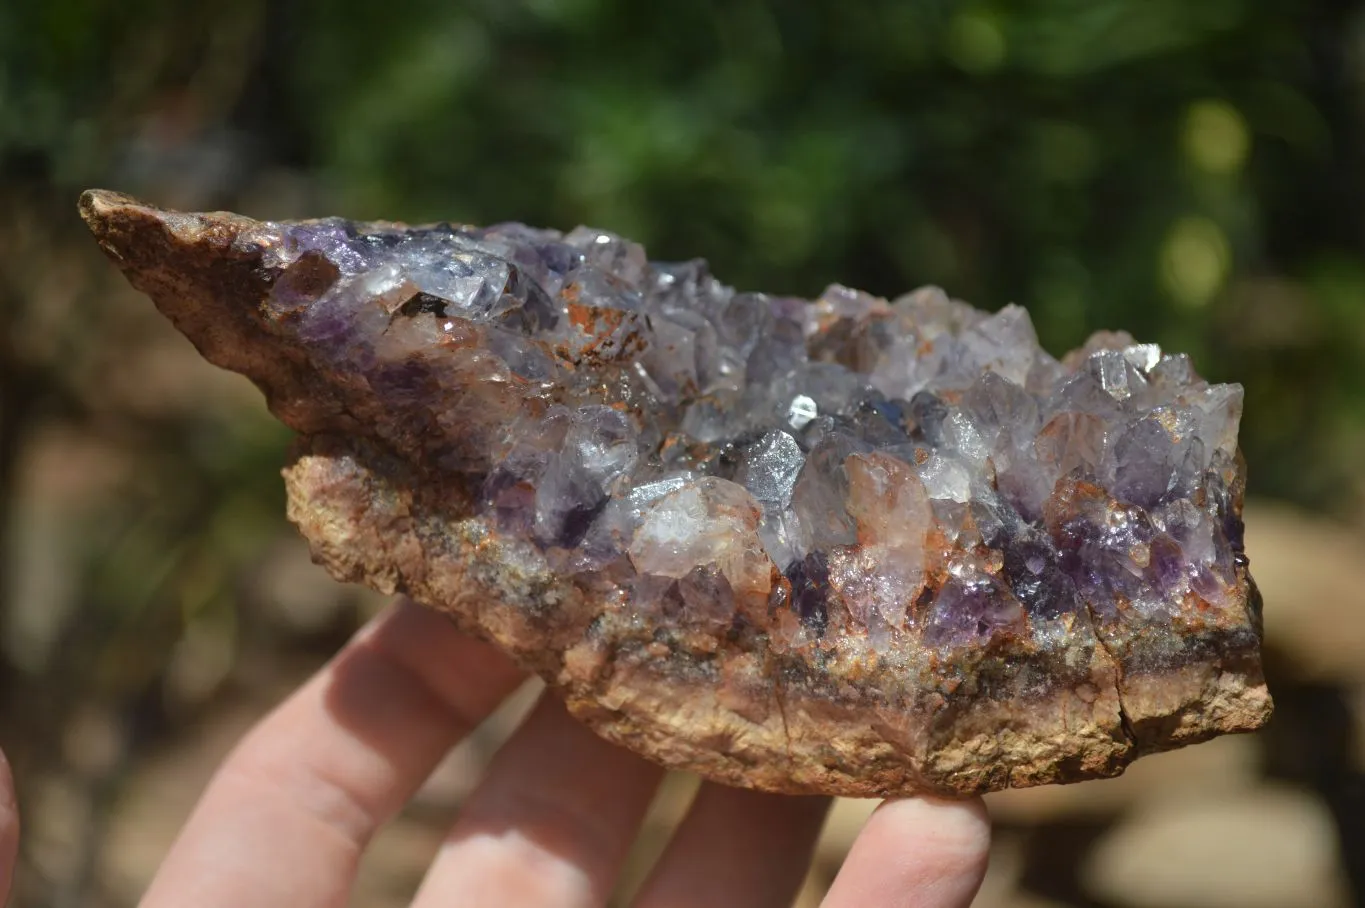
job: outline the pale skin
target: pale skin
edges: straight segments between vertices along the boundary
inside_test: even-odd
[[[411,797],[442,757],[524,680],[524,674],[492,646],[457,633],[441,616],[400,601],[360,632],[331,662],[254,728],[222,764],[164,861],[141,904],[145,908],[256,906],[260,908],[344,908],[361,856],[378,829]],[[662,774],[657,766],[603,741],[570,718],[554,698],[546,694],[495,758],[480,784],[458,813],[411,904],[416,908],[455,906],[603,907]],[[632,904],[636,908],[776,908],[790,904],[803,879],[828,806],[828,799],[770,795],[704,783],[684,821]],[[969,905],[984,875],[990,831],[980,800],[952,802],[912,797],[883,803],[862,829],[823,903],[826,908],[955,908]],[[0,905],[11,880],[19,836],[13,781],[0,755]]]

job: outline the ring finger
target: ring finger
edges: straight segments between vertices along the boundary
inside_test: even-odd
[[[704,783],[672,841],[637,897],[636,908],[776,908],[791,904],[805,876],[829,805],[829,798],[777,795]]]

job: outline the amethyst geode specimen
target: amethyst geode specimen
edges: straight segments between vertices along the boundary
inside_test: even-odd
[[[80,209],[106,252],[212,362],[252,378],[278,417],[302,435],[286,474],[291,515],[334,576],[408,594],[499,644],[562,691],[572,711],[604,736],[660,761],[724,781],[778,791],[873,795],[912,791],[963,793],[1115,775],[1136,756],[1262,725],[1271,708],[1260,670],[1260,607],[1242,548],[1243,469],[1236,446],[1241,388],[1202,382],[1187,357],[1105,333],[1059,362],[1040,348],[1025,311],[1012,305],[991,316],[927,288],[890,302],[835,285],[814,301],[736,292],[710,276],[703,262],[648,263],[642,247],[602,231],[318,221],[283,223],[163,211],[109,192],[86,193]]]

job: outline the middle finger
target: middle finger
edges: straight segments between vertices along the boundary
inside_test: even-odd
[[[590,908],[606,904],[623,860],[663,773],[660,768],[601,739],[572,718],[552,695],[545,695],[525,723],[499,752],[483,782],[464,807],[419,890],[412,908],[433,908],[456,904],[473,908],[533,905],[542,908]]]

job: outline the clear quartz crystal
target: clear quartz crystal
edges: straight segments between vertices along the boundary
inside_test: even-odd
[[[1060,362],[1041,349],[1026,310],[1013,305],[987,315],[928,287],[891,302],[836,284],[812,302],[733,291],[711,276],[704,262],[650,263],[639,244],[583,226],[566,234],[514,225],[404,229],[332,221],[263,227],[259,241],[285,269],[267,303],[309,343],[320,368],[342,370],[392,403],[395,425],[427,427],[416,435],[387,429],[395,446],[417,444],[482,477],[484,510],[501,528],[553,553],[568,570],[626,572],[636,605],[713,626],[774,610],[790,612],[801,643],[832,633],[865,634],[879,650],[909,633],[936,647],[976,645],[995,634],[1028,632],[1081,612],[1158,619],[1188,599],[1218,607],[1229,600],[1241,551],[1240,523],[1232,508],[1241,388],[1203,382],[1187,360],[1120,333],[1100,333]],[[491,462],[473,463],[454,454],[470,433],[483,433]],[[432,387],[470,388],[457,413],[442,409]]]

